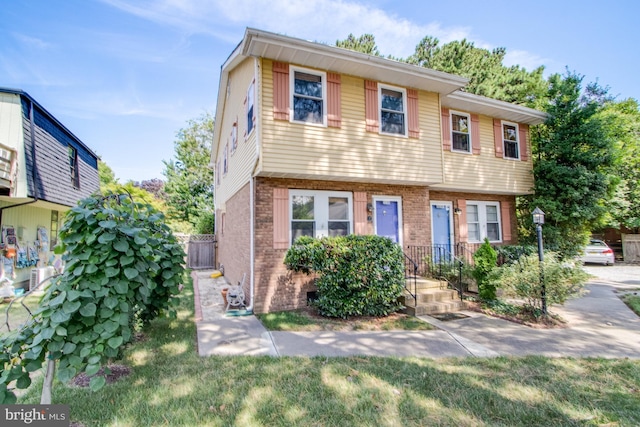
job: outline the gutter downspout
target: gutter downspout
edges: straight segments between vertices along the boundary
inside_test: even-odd
[[[256,131],[256,137],[255,156],[250,178],[250,304],[246,309],[248,314],[253,314],[255,287],[255,198],[255,178],[260,156],[260,139],[262,127],[258,123]],[[256,79],[256,84],[253,89],[260,95],[261,95],[261,76],[260,72],[259,59],[255,57],[254,62],[254,75]],[[254,107],[261,106],[262,96],[256,96]],[[256,117],[261,118],[261,111],[258,107],[255,113]]]

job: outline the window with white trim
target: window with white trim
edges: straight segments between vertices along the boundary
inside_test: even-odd
[[[327,121],[326,102],[327,98],[326,83],[326,73],[299,68],[295,67],[291,67],[291,104],[292,108],[291,121],[321,125],[326,126]]]
[[[406,115],[407,107],[406,100],[407,98],[406,89],[387,86],[379,85],[380,115],[380,133],[407,136],[407,120]]]
[[[470,153],[472,148],[471,139],[471,133],[470,126],[471,122],[469,114],[451,111],[451,132],[452,150]]]
[[[252,81],[247,91],[246,106],[245,113],[246,111],[247,126],[246,134],[247,138],[250,133],[251,133],[255,126],[255,113],[254,109],[255,103],[255,81]]]
[[[468,242],[482,242],[486,237],[491,242],[501,242],[501,233],[500,210],[499,202],[466,201],[468,236]]]
[[[351,234],[353,229],[352,205],[352,193],[348,192],[315,191],[305,190],[289,190],[290,204],[291,242],[302,236],[320,237],[327,236],[342,236]]]
[[[519,152],[519,137],[518,124],[503,121],[502,124],[503,134],[504,154],[504,158],[516,159],[520,159]]]
[[[231,133],[231,153],[233,154],[235,151],[237,147],[237,129],[238,125],[237,120],[233,123]]]

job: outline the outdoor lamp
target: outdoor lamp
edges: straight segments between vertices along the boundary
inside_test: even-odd
[[[538,207],[536,207],[532,213],[533,219],[533,223],[537,225],[543,225],[545,221],[544,222],[545,213]]]
[[[536,226],[536,231],[538,247],[538,252],[540,269],[539,278],[540,282],[541,292],[542,312],[545,317],[547,313],[546,292],[544,280],[544,271],[543,264],[544,258],[543,245],[542,228],[542,224],[544,224],[544,219],[545,213],[537,206],[532,213],[533,218],[533,222]]]

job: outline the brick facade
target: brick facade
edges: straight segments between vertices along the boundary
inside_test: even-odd
[[[283,263],[287,249],[274,249],[273,188],[310,190],[366,192],[368,203],[373,203],[373,196],[398,196],[402,198],[403,234],[404,247],[412,245],[425,246],[431,243],[431,227],[430,200],[451,201],[455,208],[459,199],[506,202],[515,207],[515,196],[470,193],[431,191],[427,187],[329,181],[257,177],[255,184],[255,217],[254,312],[261,313],[295,309],[307,305],[307,293],[315,290],[313,276],[288,271]],[[227,202],[225,212],[217,211],[218,231],[218,263],[224,265],[225,275],[230,282],[237,283],[246,272],[246,294],[249,298],[250,250],[250,188],[248,184]],[[509,219],[513,233],[512,240],[503,242],[511,245],[517,242],[515,215],[513,211]],[[454,215],[454,242],[459,242],[459,215]],[[373,221],[367,221],[366,233],[374,234]]]
[[[380,184],[289,179],[256,178],[255,223],[255,299],[254,312],[259,313],[295,309],[307,304],[307,292],[315,290],[312,277],[288,271],[282,262],[287,249],[273,249],[273,202],[272,197],[274,188],[335,191],[367,192],[367,203],[372,203],[373,195],[402,197],[404,245],[426,245],[430,243],[429,191],[427,187],[390,185]],[[366,233],[373,234],[373,223],[368,221]]]
[[[247,184],[226,202],[225,211],[216,210],[217,238],[217,263],[224,266],[224,275],[230,283],[235,284],[241,280],[246,272],[245,287],[245,294],[249,299],[250,266],[250,186]]]

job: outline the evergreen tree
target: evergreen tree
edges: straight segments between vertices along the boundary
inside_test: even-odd
[[[613,172],[616,156],[615,145],[608,131],[606,122],[599,113],[604,105],[610,101],[606,90],[595,84],[588,85],[582,92],[582,77],[571,72],[564,76],[556,74],[549,77],[548,103],[546,108],[549,118],[543,125],[535,127],[532,133],[532,147],[534,158],[535,195],[528,199],[528,212],[538,205],[546,214],[544,232],[546,245],[561,252],[565,256],[571,256],[584,245],[592,230],[603,224],[607,211],[607,204],[613,195],[617,179]],[[522,218],[530,224],[530,214]],[[532,225],[525,228],[531,231]]]
[[[336,46],[351,50],[356,51],[375,56],[380,56],[379,51],[375,42],[375,37],[371,34],[364,34],[357,38],[353,34],[349,34],[346,40],[340,40],[336,41]]]

